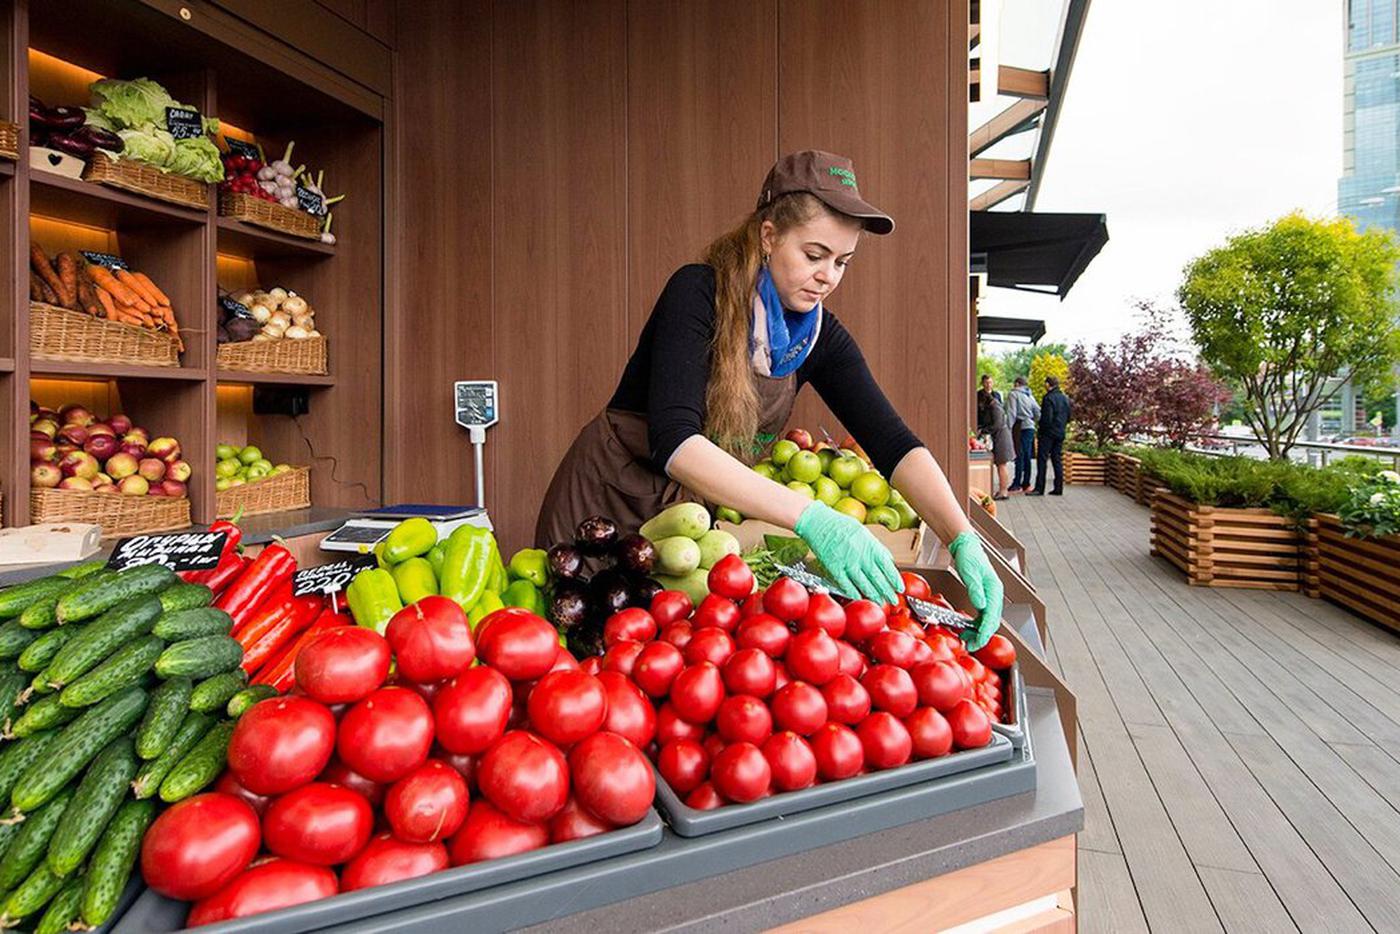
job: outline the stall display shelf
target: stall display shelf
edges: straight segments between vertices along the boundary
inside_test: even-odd
[[[6,373],[13,372],[15,368],[15,360],[11,357],[0,357],[0,373]]]
[[[222,253],[254,259],[292,257],[333,256],[337,250],[334,245],[297,237],[249,224],[231,217],[219,216],[217,220],[219,249]]]
[[[0,159],[0,176],[13,177],[16,171],[15,163],[6,159]]]
[[[207,377],[207,370],[194,368],[150,366],[105,362],[36,359],[31,362],[30,370],[34,376],[45,376],[102,380],[113,379],[154,379],[193,382],[204,381]]]
[[[149,224],[155,222],[203,224],[207,221],[208,212],[150,198],[118,189],[34,169],[30,173],[31,209],[34,213],[112,229],[123,224]]]
[[[261,372],[219,369],[217,373],[218,382],[227,383],[292,385],[318,387],[327,387],[335,385],[335,377],[328,374],[310,374]]]

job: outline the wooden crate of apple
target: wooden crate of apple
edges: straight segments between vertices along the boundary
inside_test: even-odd
[[[185,497],[192,468],[182,457],[180,442],[171,436],[151,438],[149,432],[121,413],[101,420],[83,405],[67,405],[56,411],[31,402],[31,487],[140,496]]]
[[[274,464],[263,456],[263,452],[255,445],[240,446],[222,443],[216,447],[216,490],[221,491],[285,473],[293,468],[287,464]]]

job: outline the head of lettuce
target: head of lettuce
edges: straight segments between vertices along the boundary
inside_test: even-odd
[[[174,139],[169,132],[167,107],[194,109],[177,101],[159,84],[146,77],[130,80],[102,79],[90,85],[93,106],[89,113],[89,122],[116,130],[126,144],[120,158],[129,158],[157,167],[161,170],[207,182],[217,182],[225,178],[219,151],[207,134],[218,130],[218,119],[204,118],[205,135],[190,139]]]

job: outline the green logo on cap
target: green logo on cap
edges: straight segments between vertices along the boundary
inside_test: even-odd
[[[848,169],[833,166],[828,169],[830,175],[838,177],[841,184],[854,188],[857,187],[856,182],[856,178],[854,172]]]

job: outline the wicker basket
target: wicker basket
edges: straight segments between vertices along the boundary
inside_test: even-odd
[[[107,362],[166,367],[179,367],[180,363],[176,341],[167,334],[132,325],[99,319],[86,314],[39,302],[30,302],[31,355],[34,359],[49,360]]]
[[[278,203],[268,201],[240,192],[221,191],[219,197],[219,214],[301,238],[319,240],[321,223],[319,218],[306,212],[286,207]]]
[[[190,503],[187,498],[124,495],[119,493],[90,492],[49,489],[33,489],[30,493],[30,523],[70,521],[92,523],[101,526],[103,539],[156,532],[171,531],[187,528],[191,525]]]
[[[220,344],[217,351],[217,367],[222,370],[268,373],[287,373],[321,375],[327,374],[327,339],[322,336],[303,339],[286,339],[267,341],[248,341]]]
[[[220,491],[216,495],[216,518],[231,518],[241,510],[244,516],[310,507],[310,467],[294,467],[280,474]]]
[[[83,180],[104,184],[195,209],[207,209],[209,184],[183,176],[167,173],[147,164],[127,159],[114,161],[98,150],[94,155],[83,175]]]
[[[18,150],[19,128],[16,124],[0,121],[0,157],[18,161]]]

